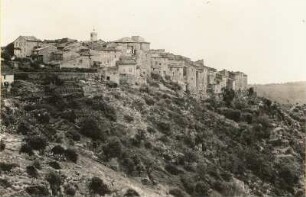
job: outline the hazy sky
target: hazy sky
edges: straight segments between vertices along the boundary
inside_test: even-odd
[[[1,46],[5,45],[15,39],[20,35],[33,35],[41,39],[50,39],[68,37],[80,40],[88,40],[90,31],[95,27],[100,39],[107,41],[118,39],[125,36],[140,35],[151,43],[151,48],[164,48],[168,51],[189,57],[193,60],[204,59],[207,65],[218,69],[239,70],[248,74],[250,83],[261,83],[282,82],[306,80],[306,0],[1,0]]]

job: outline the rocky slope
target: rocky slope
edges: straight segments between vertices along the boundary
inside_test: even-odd
[[[223,196],[304,196],[305,126],[305,106],[295,106],[288,111],[266,99],[257,97],[252,94],[236,94],[234,98],[225,93],[224,98],[212,98],[205,101],[196,100],[181,91],[177,84],[164,80],[154,75],[147,86],[135,87],[122,86],[117,88],[114,84],[105,84],[97,81],[77,82],[73,85],[86,89],[87,86],[98,87],[97,96],[91,97],[69,94],[58,94],[55,89],[64,87],[68,82],[60,83],[50,86],[44,81],[34,81],[30,82],[16,81],[12,90],[15,95],[2,100],[1,118],[0,171],[0,196],[46,196],[51,195],[78,196],[99,195],[104,196],[208,196],[212,197]],[[33,92],[45,91],[49,93],[42,99],[37,98]]]

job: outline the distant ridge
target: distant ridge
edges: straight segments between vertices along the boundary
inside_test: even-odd
[[[274,101],[276,101],[283,104],[295,104],[297,103],[302,104],[306,104],[306,81],[300,81],[296,82],[277,83],[265,84],[252,84],[248,86],[250,87],[254,87],[255,91],[257,92],[258,96],[261,96],[266,97]]]

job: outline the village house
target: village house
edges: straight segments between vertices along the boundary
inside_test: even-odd
[[[204,60],[197,60],[199,61],[195,61],[194,63],[197,68],[196,79],[197,79],[196,82],[197,92],[200,96],[201,97],[206,97],[207,92],[208,78],[208,66],[207,68],[204,64]]]
[[[53,45],[43,44],[43,45],[39,47],[34,49],[33,52],[32,56],[33,60],[40,62],[40,63],[49,64],[49,63],[52,59],[52,53],[57,52],[57,47]]]
[[[18,58],[23,58],[31,56],[34,48],[40,46],[42,42],[40,40],[33,36],[20,36],[13,42],[14,46],[14,55]]]
[[[119,80],[120,84],[135,84],[136,82],[136,67],[137,63],[135,59],[135,58],[128,56],[122,56],[117,63],[119,76]]]
[[[103,74],[105,82],[106,81],[110,81],[115,83],[118,84],[120,83],[119,79],[119,75],[118,68],[117,66],[113,67],[108,67],[103,69]]]
[[[236,91],[240,90],[242,91],[247,89],[247,75],[242,72],[236,71],[238,72],[234,72],[235,88]]]

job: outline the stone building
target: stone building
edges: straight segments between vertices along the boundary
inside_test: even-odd
[[[150,50],[151,60],[151,72],[157,74],[161,75],[162,77],[166,77],[169,73],[169,66],[168,68],[169,61],[166,54],[165,55],[165,50],[160,49],[158,50]]]
[[[236,91],[240,90],[242,91],[247,89],[247,75],[242,72],[236,71],[238,72],[234,72],[235,88]]]
[[[53,45],[43,44],[43,45],[39,47],[34,49],[33,52],[32,58],[37,61],[41,63],[43,63],[48,64],[52,59],[52,53],[57,52],[57,47]]]
[[[14,48],[14,55],[18,58],[23,58],[31,56],[34,49],[36,47],[40,46],[42,42],[40,40],[33,36],[20,36],[13,42]]]
[[[134,57],[126,56],[122,56],[117,63],[119,76],[119,83],[122,84],[134,84],[138,81],[136,81],[137,77],[136,74],[137,74],[136,70],[137,64],[136,60]]]

